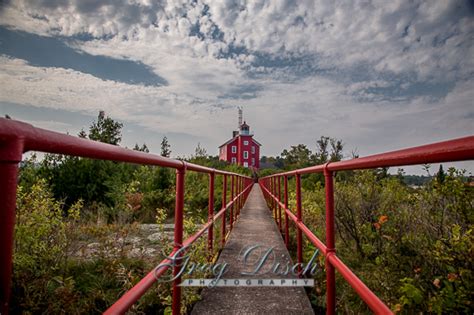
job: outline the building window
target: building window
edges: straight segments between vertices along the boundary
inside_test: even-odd
[[[255,166],[255,158],[252,158],[252,166]]]
[[[231,147],[232,153],[236,153],[237,151],[237,147],[234,145]]]
[[[231,163],[234,163],[235,165],[236,161],[236,157],[232,157],[231,159]]]
[[[248,141],[244,141],[244,145],[248,145],[250,143]]]
[[[252,154],[255,154],[255,146],[252,146],[251,149]]]
[[[244,167],[248,167],[248,162],[244,162],[244,166],[243,164]]]
[[[244,159],[248,159],[248,151],[244,151],[243,153],[243,157]]]

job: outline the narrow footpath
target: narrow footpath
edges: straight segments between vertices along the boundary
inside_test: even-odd
[[[228,241],[221,253],[217,263],[226,263],[230,266],[223,278],[228,279],[271,279],[296,278],[290,274],[286,276],[276,275],[271,272],[262,274],[262,272],[270,270],[272,261],[281,263],[292,262],[283,240],[268,208],[259,185],[255,183],[240,216],[231,233]],[[245,287],[221,287],[205,288],[202,292],[202,300],[197,303],[192,310],[192,314],[314,314],[308,298],[303,287]],[[254,270],[252,263],[256,263],[261,255],[270,247],[274,248],[275,257],[267,259],[270,263],[265,264],[258,275],[242,275],[241,272]],[[258,244],[262,246],[255,250],[253,255],[250,255],[246,265],[242,259],[242,253],[247,248]]]

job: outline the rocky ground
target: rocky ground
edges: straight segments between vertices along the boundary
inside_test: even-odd
[[[126,256],[132,258],[143,257],[141,258],[151,257],[155,257],[159,255],[165,255],[164,251],[164,244],[170,244],[173,238],[174,228],[174,224],[165,224],[161,225],[155,224],[140,224],[131,229],[126,233],[112,232],[106,238],[90,236],[79,241],[71,255],[80,259],[90,259],[100,257]]]

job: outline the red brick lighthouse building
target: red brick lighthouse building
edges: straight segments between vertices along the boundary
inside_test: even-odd
[[[250,133],[250,128],[245,121],[242,124],[242,109],[239,108],[239,117],[238,130],[233,131],[233,137],[219,147],[219,159],[233,164],[237,164],[246,167],[252,168],[258,171],[260,158],[259,157],[261,144],[254,139],[252,133]]]

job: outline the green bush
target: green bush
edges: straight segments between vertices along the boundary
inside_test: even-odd
[[[404,184],[397,176],[390,176],[376,170],[354,172],[336,180],[335,188],[336,244],[338,256],[395,312],[410,314],[414,312],[453,313],[472,313],[473,287],[473,215],[474,193],[465,183],[464,173],[451,168],[442,179],[435,178],[420,189],[412,189]],[[303,177],[303,220],[321,240],[325,241],[325,198],[323,185],[319,182],[304,183],[315,179],[310,177]],[[338,308],[357,313],[368,313],[368,309],[353,290],[339,278],[337,284]],[[320,274],[315,277],[317,284],[310,294],[317,310],[325,307],[324,294],[325,278]],[[295,210],[294,179],[290,183],[290,207]],[[312,246],[304,245],[308,255],[314,250]]]
[[[61,300],[67,307],[70,301],[77,298],[73,293],[71,289],[73,282],[67,275],[68,251],[70,243],[67,235],[78,218],[82,204],[81,200],[74,204],[64,213],[61,203],[54,200],[45,180],[40,180],[32,185],[28,191],[19,186],[18,191],[15,232],[13,304],[15,308],[26,309],[33,312],[39,310],[50,309],[49,299]],[[61,295],[56,296],[60,291]]]

